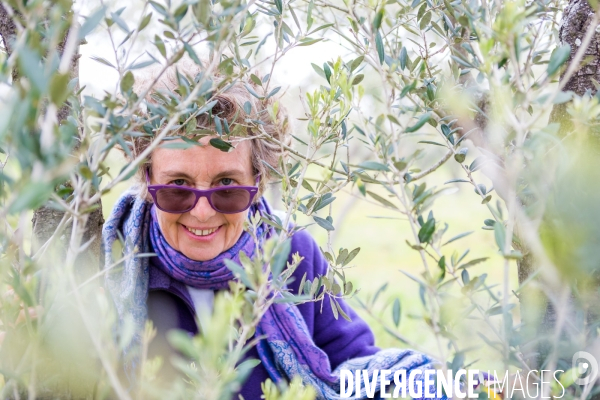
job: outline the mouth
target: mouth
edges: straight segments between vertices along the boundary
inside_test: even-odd
[[[217,231],[219,230],[220,226],[219,227],[204,229],[197,229],[182,225],[185,230],[186,230],[193,235],[197,237],[204,237],[204,238],[208,237],[212,235]]]

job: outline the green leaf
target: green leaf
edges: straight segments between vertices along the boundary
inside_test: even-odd
[[[243,106],[243,108],[246,114],[250,115],[252,111],[252,106],[250,102],[251,101],[246,101]]]
[[[480,258],[474,259],[468,262],[457,267],[457,269],[464,269],[475,265],[485,261],[488,260],[488,257],[482,257],[484,258]]]
[[[440,282],[444,280],[446,272],[445,256],[443,256],[439,259],[438,264],[439,269],[440,267],[440,274],[438,278],[438,282]]]
[[[330,24],[325,24],[320,26],[309,32],[306,34],[309,35],[314,34],[316,32],[330,27],[336,24],[332,23],[328,23]]]
[[[346,320],[350,322],[352,321],[351,319],[342,308],[339,303],[339,302],[336,301],[335,304],[340,315]]]
[[[155,1],[151,0],[149,2],[155,10],[161,14],[166,17],[169,17],[169,13],[165,7]]]
[[[248,276],[244,268],[237,263],[233,261],[230,259],[224,259],[226,267],[232,271],[236,277],[239,277],[243,284],[247,286],[247,287],[252,289],[253,285]]]
[[[386,10],[382,7],[376,14],[373,20],[373,30],[379,30],[381,26],[383,18],[385,11]]]
[[[458,179],[454,179],[444,182],[444,184],[453,183],[470,183],[470,181],[469,180],[457,178]]]
[[[198,110],[197,114],[200,115],[209,111],[218,103],[218,100],[214,100],[206,104],[199,110]]]
[[[456,353],[451,364],[451,368],[450,369],[454,371],[457,371],[462,368],[464,364],[465,356],[463,352],[459,352],[457,353]]]
[[[314,0],[310,0],[307,10],[307,29],[308,31],[311,27],[313,23],[313,21],[312,12],[314,8]]]
[[[82,25],[79,31],[78,36],[80,40],[84,39],[85,37],[93,31],[102,20],[104,16],[106,11],[106,7],[101,7],[95,11],[90,15],[86,19]]]
[[[326,230],[328,231],[332,231],[336,229],[334,227],[332,224],[329,220],[322,218],[321,218],[317,216],[313,216],[314,221],[320,226]]]
[[[453,237],[441,245],[444,246],[452,242],[460,239],[469,235],[473,233],[475,231],[467,231],[469,232],[464,232]]]
[[[430,23],[432,15],[430,11],[429,11],[424,14],[422,19],[421,20],[419,25],[420,29],[424,30],[429,23]]]
[[[421,128],[424,124],[428,122],[431,116],[431,112],[427,112],[420,117],[416,124],[412,126],[405,129],[405,132],[410,133],[414,132]]]
[[[511,250],[509,253],[504,255],[505,258],[510,259],[518,260],[523,258],[523,254],[520,251],[516,250]]]
[[[347,257],[343,260],[342,265],[344,266],[350,263],[356,256],[360,251],[362,249],[359,247],[360,248],[356,248],[349,253]]]
[[[224,152],[228,152],[235,148],[234,147],[231,143],[225,141],[220,138],[211,138],[209,141],[210,145]]]
[[[405,85],[402,90],[400,94],[400,98],[402,98],[406,96],[409,92],[416,88],[416,81],[414,81],[409,84],[410,85]]]
[[[184,48],[189,57],[193,60],[196,65],[202,65],[202,63],[194,50],[188,43],[184,42]]]
[[[421,227],[418,233],[418,236],[420,243],[426,243],[430,241],[435,231],[435,220],[434,218],[430,218]]]
[[[334,301],[333,297],[330,296],[329,298],[331,307],[334,315],[334,317],[337,321],[338,317],[338,312],[335,301]]]
[[[12,214],[27,210],[37,209],[47,201],[51,194],[53,189],[53,186],[51,182],[29,182],[20,190],[18,195],[8,207],[8,214]]]
[[[405,169],[408,165],[409,164],[405,161],[401,160],[393,163],[394,167],[399,171],[401,171]]]
[[[50,84],[50,101],[56,105],[61,106],[67,98],[69,94],[69,89],[68,84],[70,80],[70,73],[63,74],[57,73],[52,77]]]
[[[251,77],[252,82],[256,84],[258,86],[262,86],[262,82],[260,78],[254,74],[251,74],[250,79]]]
[[[317,65],[313,63],[311,63],[312,68],[313,68],[318,75],[326,79],[327,79],[325,73],[323,69]]]
[[[309,191],[313,193],[316,191],[314,189],[306,179],[303,179],[302,182],[302,187],[303,187]]]
[[[323,38],[319,38],[315,39],[311,38],[305,38],[300,41],[301,42],[297,45],[298,47],[309,46],[313,44],[314,44],[323,40]]]
[[[269,93],[266,97],[266,99],[267,99],[273,96],[277,93],[278,93],[281,88],[281,86],[277,87],[272,90]]]
[[[131,71],[127,71],[123,77],[120,83],[120,88],[122,92],[122,93],[126,93],[130,91],[135,83],[135,79],[133,74]]]
[[[138,32],[140,32],[147,27],[147,26],[151,20],[152,16],[152,13],[150,13],[144,17],[140,23],[139,27],[138,28]]]
[[[417,13],[417,20],[420,20],[423,16],[425,13],[427,9],[427,4],[425,1],[419,9]]]
[[[143,61],[135,64],[130,65],[127,69],[130,70],[137,69],[141,69],[154,64],[155,62],[156,64],[156,60],[152,59],[152,60]]]
[[[383,42],[380,31],[378,30],[376,34],[375,39],[376,48],[379,58],[380,64],[384,64],[385,54]]]
[[[474,172],[478,170],[485,164],[486,160],[487,159],[483,156],[479,156],[470,164],[469,169],[472,172]]]
[[[172,143],[164,143],[160,145],[161,148],[170,149],[174,149],[185,150],[191,148],[197,144],[192,144],[185,142],[184,143],[180,142],[174,142]]]
[[[325,76],[326,79],[328,83],[331,83],[330,80],[332,73],[330,68],[328,64],[326,63],[323,64],[323,69]]]
[[[40,57],[38,53],[26,46],[23,46],[18,53],[18,58],[19,66],[21,70],[31,83],[34,89],[35,89],[39,92],[44,92],[47,85],[47,81],[44,76]]]
[[[211,12],[212,2],[211,0],[199,0],[194,6],[193,4],[194,13],[198,21],[205,26],[209,24],[211,16]]]
[[[406,47],[402,47],[401,51],[400,52],[399,60],[400,64],[400,68],[403,70],[406,68],[408,56]]]
[[[118,14],[113,12],[112,14],[111,12],[111,18],[125,33],[129,33],[130,31],[126,23]]]
[[[496,306],[489,309],[486,313],[490,316],[498,315],[503,313],[503,308],[500,304],[500,306]],[[515,304],[508,304],[506,309],[505,311],[507,312],[514,308],[515,306]]]
[[[565,92],[561,91],[555,97],[552,102],[554,104],[561,104],[565,103],[569,101],[573,98],[574,92],[570,91]]]
[[[358,163],[358,167],[369,170],[384,171],[389,171],[388,167],[384,164],[378,162],[372,161],[365,161],[359,164]]]
[[[287,263],[288,258],[291,250],[291,239],[287,239],[277,247],[276,253],[272,260],[270,264],[273,277],[278,277],[284,269]]]
[[[470,280],[469,274],[467,270],[465,269],[464,268],[461,274],[461,278],[464,285],[465,285],[469,284]]]
[[[370,196],[385,206],[395,209],[398,209],[398,207],[393,204],[393,203],[377,194],[370,191],[366,191]]]
[[[326,194],[319,199],[318,203],[314,206],[313,211],[314,212],[319,210],[325,207],[334,201],[336,198],[331,196],[330,194]]]
[[[245,84],[245,86],[249,93],[253,96],[259,99],[264,99],[264,97],[257,94],[251,86],[247,84]]]
[[[215,130],[216,130],[218,135],[221,136],[222,136],[223,132],[222,132],[223,130],[220,118],[219,117],[215,115],[213,118],[213,119],[215,126]]]
[[[358,57],[351,62],[350,67],[351,72],[352,72],[361,65],[364,60],[364,55],[362,55]]]
[[[569,57],[571,52],[571,48],[569,44],[565,44],[565,45],[557,47],[553,52],[550,58],[547,68],[547,74],[550,76],[554,75]]]
[[[352,85],[356,85],[363,81],[364,77],[364,74],[358,74],[358,75],[354,77],[352,81]]]
[[[182,4],[174,11],[173,15],[176,21],[179,22],[183,19],[187,12],[189,8],[189,4],[185,3],[183,4]],[[184,44],[186,44],[185,41]]]
[[[464,147],[466,148],[461,148],[454,156],[454,157],[457,162],[461,163],[465,161],[468,150],[468,148]]]
[[[428,144],[435,145],[443,147],[447,147],[445,145],[437,142],[432,141],[428,141],[426,140],[424,141],[419,141],[418,143]]]
[[[274,0],[275,2],[276,7],[280,15],[283,13],[283,7],[282,0]]]
[[[398,298],[397,297],[394,301],[392,309],[392,315],[394,324],[397,328],[399,326],[401,313],[401,307],[400,302]]]
[[[500,223],[496,223],[495,225],[494,223],[494,233],[496,244],[498,245],[500,252],[504,252],[505,245],[506,241],[506,235],[504,225]]]
[[[111,63],[107,60],[101,57],[93,56],[89,57],[93,60],[110,67],[114,69],[116,69],[116,67]]]

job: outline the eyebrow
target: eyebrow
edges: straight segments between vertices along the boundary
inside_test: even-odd
[[[183,178],[193,181],[193,178],[189,175],[184,172],[178,171],[165,171],[161,173],[161,176],[175,178],[175,177],[179,178]]]
[[[174,177],[187,179],[190,181],[195,181],[192,177],[186,173],[181,171],[162,171],[161,175],[168,178],[174,178]],[[240,177],[244,175],[244,171],[237,169],[228,170],[222,171],[217,174],[212,178],[213,180],[229,176]]]
[[[228,176],[236,176],[241,177],[244,175],[244,171],[236,169],[231,169],[233,170],[229,170],[223,171],[214,176],[213,179],[216,179]]]

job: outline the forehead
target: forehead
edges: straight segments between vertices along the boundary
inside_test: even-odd
[[[174,172],[178,171],[191,176],[201,176],[212,177],[223,171],[230,170],[235,170],[244,175],[253,175],[251,156],[252,147],[249,140],[233,143],[235,148],[228,152],[221,151],[209,144],[210,137],[205,137],[200,140],[201,146],[195,146],[185,149],[172,149],[159,147],[153,151],[152,158],[152,165],[153,173],[159,174],[167,171]],[[167,143],[184,143],[181,139],[170,141]]]

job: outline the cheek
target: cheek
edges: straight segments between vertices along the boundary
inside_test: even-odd
[[[168,242],[170,242],[177,229],[177,222],[180,216],[179,214],[166,213],[157,209],[157,216],[161,230]]]
[[[247,211],[242,213],[234,214],[224,214],[229,226],[228,234],[236,237],[232,238],[236,240],[242,233],[244,227],[244,223],[248,217]]]

